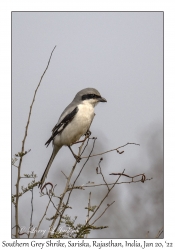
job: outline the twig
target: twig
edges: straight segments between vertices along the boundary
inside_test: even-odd
[[[32,224],[33,210],[33,189],[32,187],[31,194],[32,192],[31,203],[31,213],[30,224],[30,228],[29,226],[30,229],[34,226]],[[30,237],[30,231],[29,229],[29,233],[28,238]]]
[[[109,187],[106,181],[102,172],[100,164],[103,159],[104,158],[101,158],[98,165],[99,165],[100,172],[98,172],[98,167],[97,170],[97,174],[101,174],[102,177],[104,182],[105,183],[108,190],[108,192],[110,188]]]
[[[90,136],[87,140],[86,144],[81,153],[81,156],[83,154],[88,144],[90,139],[94,139],[95,138],[90,138]]]
[[[113,203],[107,205],[107,206],[103,212],[101,214],[91,225],[95,224],[95,223],[98,219],[102,217],[102,216],[106,211],[115,201],[111,202]]]
[[[87,159],[83,165],[80,171],[79,172],[79,173],[74,182],[73,185],[74,186],[82,171],[88,161],[91,156],[91,154],[93,151],[95,144],[95,142],[97,138],[95,137],[94,136],[94,140],[92,148],[88,157],[87,158]]]
[[[163,226],[159,231],[155,238],[159,238],[160,236],[163,232]]]
[[[86,219],[86,223],[89,218],[90,210],[91,205],[90,201],[91,197],[91,193],[90,191],[89,196],[88,207],[88,211]],[[88,234],[87,235],[86,233],[85,238],[87,238]]]
[[[117,151],[118,153],[122,153],[125,151],[119,152],[118,149],[126,146],[131,144],[140,146],[140,144],[134,143],[126,143],[126,144],[117,148],[110,150],[106,151],[102,153],[95,154],[90,156],[91,157],[102,155],[113,151]],[[88,156],[84,156],[83,158],[82,156],[82,160],[84,158],[88,158]]]
[[[88,208],[88,212],[86,222],[89,218],[90,210],[91,205],[90,201],[91,197],[91,191],[89,194]]]
[[[68,178],[64,172],[62,171],[61,171],[63,175],[64,175],[67,180]]]
[[[90,186],[85,185],[78,187],[79,186],[75,187],[77,186],[73,187],[75,188],[79,189],[77,188],[81,189],[81,187],[87,188],[91,187],[106,186],[106,184],[102,183],[103,184],[98,184],[88,185]],[[116,185],[120,184],[124,184],[137,183],[142,181],[142,178],[141,180],[133,181],[134,180],[127,182],[122,182],[112,183],[108,183],[108,185],[118,184]],[[145,179],[145,181],[149,181],[153,179],[154,178],[149,178]]]
[[[147,239],[149,236],[149,231],[147,231],[146,236]]]
[[[130,176],[122,173],[112,173],[108,175],[120,175],[121,177],[121,175],[132,179],[132,183],[134,179],[135,178],[139,176],[143,176],[142,177],[140,181],[144,183],[146,179],[146,178],[145,174],[139,174],[134,176]]]

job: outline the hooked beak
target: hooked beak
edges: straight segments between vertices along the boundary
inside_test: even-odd
[[[99,102],[106,102],[108,101],[104,98],[102,96],[99,100]]]

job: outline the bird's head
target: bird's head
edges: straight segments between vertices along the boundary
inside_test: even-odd
[[[76,101],[80,101],[84,103],[89,102],[87,103],[94,105],[92,106],[96,106],[99,102],[107,102],[107,100],[100,95],[99,91],[93,88],[86,88],[82,90],[77,93],[74,99]]]

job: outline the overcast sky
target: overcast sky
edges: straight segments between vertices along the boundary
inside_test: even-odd
[[[130,200],[136,203],[133,197],[142,190],[141,197],[147,197],[149,201],[147,209],[145,207],[145,199],[139,198],[139,211],[143,211],[145,218],[147,218],[150,207],[153,215],[152,220],[157,222],[148,225],[143,229],[131,233],[133,226],[126,227],[126,221],[120,222],[120,233],[108,228],[108,236],[116,238],[128,238],[137,237],[144,238],[147,231],[151,232],[150,238],[154,237],[163,224],[163,174],[163,12],[34,12],[13,12],[12,17],[12,156],[21,150],[21,144],[33,95],[42,74],[46,66],[51,52],[55,45],[57,46],[54,52],[48,69],[43,79],[37,94],[32,113],[25,150],[32,150],[23,160],[22,174],[34,171],[40,179],[50,157],[52,149],[51,144],[47,149],[44,145],[50,136],[52,130],[64,108],[70,103],[78,91],[87,87],[95,88],[107,99],[107,103],[100,103],[96,108],[96,115],[91,128],[92,135],[98,138],[96,145],[95,152],[101,152],[121,146],[128,142],[140,143],[140,147],[131,145],[127,146],[124,154],[120,155],[115,152],[104,155],[103,167],[106,178],[110,181],[115,181],[108,174],[112,172],[122,172],[125,167],[125,174],[134,174],[145,173],[148,178],[153,177],[152,181],[144,183],[145,188],[141,188],[141,183],[126,186],[122,185],[116,192],[120,197],[121,210],[125,219],[128,214],[127,208],[135,220],[130,222],[132,226],[137,217],[138,211],[130,208]],[[63,178],[61,171],[66,166],[66,172],[70,172],[73,160],[72,155],[65,146],[57,155],[46,180],[56,183],[57,178]],[[94,178],[96,167],[100,158],[93,159],[93,166],[86,169],[82,177],[81,184]],[[111,202],[115,200],[112,215],[117,218],[117,198],[114,191]],[[157,197],[157,192],[161,191],[160,198],[157,202],[160,212],[157,218],[157,208],[154,203],[153,196]],[[16,169],[13,169],[12,187],[13,191],[16,180]],[[36,223],[40,220],[40,213],[36,211],[33,218]],[[21,223],[25,223],[25,211],[21,211]],[[26,196],[23,201],[30,204],[30,199]],[[46,204],[43,198],[39,198],[42,206]],[[38,190],[35,190],[35,197],[39,197]],[[97,233],[91,237],[100,237]],[[156,186],[162,187],[157,189],[152,188]],[[111,229],[116,226],[111,224]],[[105,232],[101,235],[105,237]]]

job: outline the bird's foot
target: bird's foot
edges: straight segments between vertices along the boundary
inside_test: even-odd
[[[91,131],[89,130],[85,133],[85,137],[89,137],[91,135]]]

